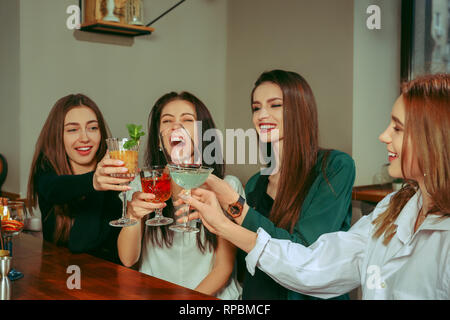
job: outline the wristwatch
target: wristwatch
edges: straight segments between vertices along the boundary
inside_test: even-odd
[[[234,219],[239,217],[240,216],[241,216],[244,206],[245,202],[245,199],[241,196],[239,194],[239,198],[236,202],[229,205],[227,210],[226,212]]]

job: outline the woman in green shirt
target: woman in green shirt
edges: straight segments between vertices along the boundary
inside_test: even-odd
[[[275,70],[261,74],[256,82],[251,95],[253,122],[262,144],[266,144],[271,151],[271,165],[272,171],[268,174],[267,169],[254,175],[245,186],[246,200],[242,199],[226,182],[212,175],[207,181],[207,185],[216,195],[222,207],[237,223],[255,233],[260,226],[274,238],[286,239],[309,246],[322,234],[341,230],[345,231],[350,228],[351,214],[351,196],[355,175],[354,161],[350,156],[340,151],[321,149],[318,144],[318,123],[316,102],[311,89],[305,79],[296,73],[280,70]],[[252,277],[245,268],[242,299],[295,299],[304,300],[317,298],[300,294],[284,288],[258,269]],[[238,260],[242,266],[245,253],[239,249]],[[348,295],[343,295],[339,299],[348,299]]]

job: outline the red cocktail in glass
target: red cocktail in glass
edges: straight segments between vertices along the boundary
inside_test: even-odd
[[[141,177],[142,192],[146,193],[150,193],[155,195],[155,199],[149,200],[154,203],[161,203],[167,201],[171,196],[171,180],[169,172],[164,166],[151,166],[153,167],[143,168],[140,173]],[[146,221],[146,225],[153,226],[158,226],[170,224],[173,222],[173,219],[162,216],[162,209],[155,209],[155,217]]]

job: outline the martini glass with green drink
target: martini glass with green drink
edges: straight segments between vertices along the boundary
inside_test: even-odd
[[[199,187],[204,184],[213,169],[208,167],[202,166],[199,152],[192,138],[183,126],[179,125],[177,128],[173,127],[160,132],[160,140],[164,154],[166,158],[171,178],[178,185],[183,188],[182,193],[187,196],[191,196],[191,189]],[[181,232],[194,233],[200,230],[196,227],[188,224],[189,204],[183,205],[183,223],[170,225],[169,229],[176,232]]]

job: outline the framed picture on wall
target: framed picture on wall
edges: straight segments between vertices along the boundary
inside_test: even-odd
[[[80,0],[80,6],[82,13],[82,23],[88,23],[96,21],[102,20],[103,18],[106,14],[106,5],[104,0]]]
[[[80,7],[82,11],[83,21],[82,23],[90,23],[103,20],[104,17],[108,14],[107,9],[107,0],[80,0]],[[128,13],[129,9],[128,6],[130,2],[129,0],[114,0],[114,15],[119,19],[121,24],[127,24],[128,20]]]
[[[402,0],[402,23],[401,74],[402,80],[407,81],[424,74],[445,73],[450,73],[450,0]]]

